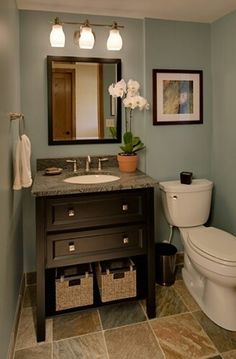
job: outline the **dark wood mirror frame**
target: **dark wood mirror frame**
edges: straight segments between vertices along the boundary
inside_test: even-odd
[[[121,59],[92,58],[74,57],[68,56],[64,57],[60,56],[47,56],[47,71],[48,93],[48,145],[66,145],[79,144],[83,144],[116,143],[121,143],[121,121],[122,123],[121,114],[121,98],[117,98],[116,117],[116,130],[117,134],[116,138],[97,138],[71,139],[55,140],[53,134],[53,102],[52,98],[53,94],[52,86],[53,82],[52,76],[53,72],[53,62],[68,63],[74,63],[72,62],[107,64],[112,64],[116,65],[116,78],[115,83],[121,79]]]

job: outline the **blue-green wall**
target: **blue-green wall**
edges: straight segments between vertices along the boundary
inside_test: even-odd
[[[1,230],[0,241],[0,326],[0,359],[6,359],[12,329],[16,312],[17,302],[21,277],[23,269],[22,238],[22,212],[21,193],[12,191],[13,178],[12,173],[12,164],[13,154],[18,132],[18,121],[10,124],[8,113],[14,111],[20,111],[20,92],[19,79],[20,75],[19,66],[19,28],[18,13],[14,0],[0,1],[0,77],[1,81],[0,100],[0,162],[1,166],[0,173],[0,226]]]
[[[217,21],[212,26],[212,71],[213,85],[212,89],[213,99],[213,132],[212,155],[212,175],[215,185],[214,213],[213,220],[213,224],[236,235],[236,162],[236,92],[235,88],[236,80],[236,43],[235,39],[236,29],[236,12],[232,13]]]
[[[152,69],[170,69],[203,70],[204,117],[203,125],[179,125],[157,126],[152,126],[152,112],[147,113],[146,124],[146,141],[147,145],[146,158],[146,171],[152,176],[160,181],[174,179],[178,179],[180,171],[192,171],[195,178],[205,177],[209,178],[210,174],[211,133],[212,129],[211,96],[210,29],[210,24],[158,20],[154,19],[145,19],[145,36],[144,41],[146,88],[148,98],[152,98]],[[157,209],[157,226],[156,231],[158,241],[167,240],[169,233],[167,223],[163,217],[160,197],[158,190],[156,203]],[[174,242],[178,248],[181,248],[178,231],[175,231]]]

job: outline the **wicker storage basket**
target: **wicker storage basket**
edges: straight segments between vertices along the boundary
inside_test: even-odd
[[[96,272],[99,290],[102,302],[106,302],[125,298],[134,297],[136,296],[136,271],[135,266],[131,259],[127,259],[108,261],[98,262],[96,268]]]
[[[56,309],[57,311],[76,307],[89,305],[93,304],[93,276],[91,264],[87,264],[85,265],[81,265],[70,267],[57,269],[55,284],[56,284]]]

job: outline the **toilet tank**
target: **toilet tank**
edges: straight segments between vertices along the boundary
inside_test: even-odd
[[[181,227],[190,227],[202,225],[208,220],[210,210],[213,182],[206,179],[195,179],[190,185],[182,184],[178,181],[168,181],[159,183],[164,212],[168,223],[174,226]]]

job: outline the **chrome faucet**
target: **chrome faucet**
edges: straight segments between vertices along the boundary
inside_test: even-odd
[[[88,172],[89,172],[90,168],[91,158],[88,154],[86,161],[86,167],[85,171]]]
[[[98,171],[101,171],[102,169],[101,163],[105,161],[108,161],[108,158],[99,158],[98,161]]]
[[[76,173],[77,171],[77,161],[75,160],[66,160],[67,163],[73,163],[73,172]]]

